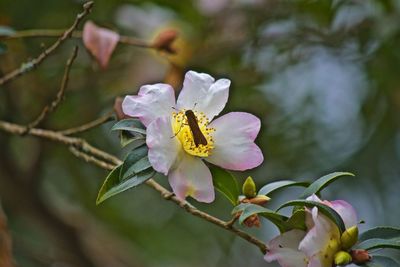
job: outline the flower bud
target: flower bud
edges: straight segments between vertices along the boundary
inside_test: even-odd
[[[163,51],[171,54],[175,54],[176,50],[172,47],[172,43],[175,41],[178,36],[178,32],[174,29],[167,29],[158,34],[152,44],[152,47],[160,51]]]
[[[256,195],[256,186],[251,176],[249,176],[245,181],[243,185],[242,190],[243,194],[247,197],[245,198],[254,198]]]
[[[259,195],[255,196],[255,197],[248,200],[250,203],[258,205],[263,205],[269,201],[271,199],[267,196],[263,195]]]
[[[245,220],[244,220],[243,224],[250,228],[254,226],[258,228],[260,227],[261,223],[259,218],[257,214],[254,214],[252,215]]]
[[[343,251],[338,251],[334,256],[334,261],[335,265],[345,265],[349,264],[352,260],[352,259],[351,255],[347,252]]]
[[[342,249],[346,250],[350,249],[353,245],[355,245],[358,240],[358,228],[356,225],[347,229],[341,236],[341,243]]]
[[[371,260],[372,257],[369,255],[368,251],[360,249],[356,249],[358,250],[353,250],[350,252],[352,257],[353,262],[356,264],[360,265],[365,263]]]

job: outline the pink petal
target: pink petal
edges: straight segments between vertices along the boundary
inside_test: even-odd
[[[169,170],[174,163],[178,155],[181,150],[181,145],[177,138],[170,138],[174,136],[173,135],[170,117],[166,116],[158,118],[148,125],[146,132],[146,143],[149,149],[148,153],[148,157],[151,164],[155,170],[164,174],[164,175],[168,175]]]
[[[260,120],[252,114],[241,112],[231,112],[218,118],[210,123],[210,127],[216,128],[213,134],[215,147],[212,151],[211,156],[207,157],[206,160],[225,169],[236,170],[247,170],[259,166],[263,161],[263,155],[259,147],[254,142],[255,139],[260,129]]]
[[[213,186],[211,173],[207,166],[203,163],[201,159],[192,156],[186,153],[181,153],[176,166],[174,166],[169,175],[169,182],[176,196],[181,199],[185,199],[186,196],[190,196],[197,200],[197,201],[209,203],[213,201],[215,197],[214,187]]]
[[[105,28],[99,27],[91,21],[87,21],[84,26],[82,36],[84,45],[96,59],[102,68],[106,68],[113,52],[115,48],[118,43],[120,37],[118,33]]]
[[[336,200],[330,202],[332,206],[333,209],[340,215],[343,220],[347,229],[358,224],[358,220],[356,212],[353,206],[347,202],[343,200]]]
[[[181,109],[193,109],[200,112],[203,112],[210,120],[221,112],[225,106],[228,99],[229,92],[230,80],[226,79],[220,79],[214,82],[214,78],[207,74],[203,73],[199,73],[192,71],[188,71],[185,76],[182,91],[181,91],[177,101],[177,106]]]
[[[300,230],[292,230],[282,234],[270,241],[267,245],[269,249],[264,258],[268,262],[277,261],[283,267],[307,267],[307,259],[306,255],[302,252],[297,249],[298,245],[305,235],[305,232]]]
[[[122,108],[124,113],[129,116],[134,117],[138,117],[145,126],[147,126],[154,120],[159,117],[163,116],[167,116],[171,115],[175,106],[175,97],[174,90],[171,86],[167,84],[160,84],[146,85],[141,87],[137,96],[126,96],[122,104]]]

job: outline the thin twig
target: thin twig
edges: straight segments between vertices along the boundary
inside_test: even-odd
[[[69,148],[72,154],[74,154],[76,157],[81,158],[84,160],[89,163],[92,163],[102,168],[107,170],[111,170],[116,167],[113,165],[98,159],[93,156],[79,150],[73,146],[70,146]]]
[[[32,29],[28,30],[18,31],[10,35],[6,36],[0,36],[0,40],[8,40],[22,38],[35,37],[56,37],[60,36],[63,32],[63,30],[43,29]],[[138,47],[147,48],[154,48],[151,43],[147,42],[146,41],[129,36],[120,35],[119,43]],[[74,31],[71,36],[72,38],[81,39],[83,34],[82,31]]]
[[[36,127],[37,126],[45,119],[47,115],[55,110],[61,102],[63,100],[65,91],[68,84],[69,79],[69,75],[71,67],[74,61],[77,56],[78,50],[78,46],[75,46],[71,55],[67,62],[61,84],[60,88],[54,100],[49,104],[44,107],[42,111],[36,119],[27,125],[26,130],[26,134],[32,128]]]
[[[23,63],[19,68],[12,71],[3,76],[0,80],[0,86],[5,84],[31,70],[35,68],[40,64],[52,53],[67,39],[70,38],[73,32],[77,27],[84,17],[90,13],[93,5],[93,1],[88,1],[83,6],[83,12],[79,13],[71,27],[64,32],[62,34],[53,45],[48,48],[43,52],[36,58],[26,63]]]
[[[28,134],[61,143],[65,145],[72,146],[79,152],[85,152],[83,153],[74,153],[74,155],[107,170],[122,164],[122,161],[115,157],[107,153],[92,146],[82,139],[66,136],[58,132],[42,129],[32,128]],[[231,232],[258,247],[264,255],[267,251],[267,247],[265,243],[251,235],[230,225],[226,222],[199,210],[186,201],[178,198],[171,192],[152,179],[150,179],[145,183],[158,192],[164,199],[172,201],[192,215],[199,217],[224,229]],[[13,134],[17,134],[21,135],[24,131],[25,127],[23,126],[3,121],[0,121],[0,130]],[[87,154],[94,156],[90,160]],[[76,152],[73,148],[71,152]],[[106,163],[104,160],[110,161]]]
[[[71,135],[81,133],[89,130],[105,123],[110,121],[114,120],[114,113],[115,112],[111,111],[110,112],[103,116],[97,119],[90,122],[77,127],[72,128],[60,131],[57,131],[60,133],[64,135]]]

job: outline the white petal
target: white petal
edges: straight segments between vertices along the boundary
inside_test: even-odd
[[[267,245],[269,250],[266,254],[264,258],[267,262],[278,261],[282,267],[307,267],[307,263],[308,264],[306,255],[297,248],[300,242],[305,235],[305,232],[300,230],[292,230],[282,234],[270,241]]]
[[[229,92],[230,80],[226,79],[220,79],[214,82],[214,78],[207,74],[203,73],[199,73],[192,71],[188,71],[185,76],[183,87],[180,93],[177,102],[178,109],[189,109],[203,112],[208,118],[210,120],[221,112],[225,106],[228,99]]]
[[[215,196],[211,173],[207,166],[203,163],[201,159],[190,155],[185,152],[181,153],[176,165],[172,169],[168,177],[169,178],[169,182],[176,196],[181,199],[185,199],[186,196],[190,196],[197,200],[197,201],[209,203],[214,200]]]
[[[224,168],[232,170],[246,170],[259,166],[263,161],[263,155],[259,147],[254,142],[255,139],[260,129],[260,120],[252,114],[241,112],[230,112],[212,121],[209,126],[215,129],[213,136],[215,146],[210,157],[204,158],[209,162]]]
[[[149,160],[151,164],[155,170],[164,174],[167,175],[171,167],[174,163],[179,153],[182,149],[180,142],[176,138],[172,138],[174,135],[172,131],[171,122],[171,118],[167,116],[158,118],[148,125],[147,129],[146,142],[149,149],[148,156]]]
[[[173,108],[175,108],[175,95],[174,90],[171,86],[167,84],[160,84],[146,85],[141,87],[137,96],[126,96],[122,104],[122,108],[124,113],[129,116],[134,117],[138,117],[145,126],[147,126],[154,120],[159,117],[164,116],[168,116],[174,111]]]
[[[328,254],[328,260],[332,260],[333,255],[336,251],[328,247],[335,241],[339,242],[340,238],[340,234],[337,227],[330,219],[319,213],[318,208],[314,207],[311,212],[314,223],[314,227],[309,230],[304,238],[299,245],[299,249],[302,251],[310,258],[317,255],[321,258]],[[332,261],[329,263],[332,264]]]

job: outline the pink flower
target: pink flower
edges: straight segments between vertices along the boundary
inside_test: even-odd
[[[186,73],[182,90],[176,102],[174,90],[169,84],[161,84],[145,85],[140,88],[138,95],[125,97],[122,106],[124,113],[132,117],[138,117],[147,128],[146,142],[149,149],[148,157],[150,162],[155,170],[168,176],[169,182],[176,196],[181,199],[190,196],[201,202],[212,202],[215,196],[211,173],[203,160],[226,169],[242,171],[256,167],[263,162],[263,154],[254,141],[260,129],[260,120],[252,114],[241,112],[231,112],[213,120],[223,109],[228,99],[230,80],[226,79],[220,79],[216,81],[208,74],[191,71]],[[193,110],[199,127],[208,144],[196,144],[185,114],[186,110]]]
[[[283,267],[332,267],[334,260],[334,255],[341,249],[340,232],[337,226],[329,219],[324,215],[320,214],[316,206],[306,215],[307,232],[300,230],[292,230],[284,233],[273,239],[267,244],[269,249],[265,256],[265,260],[269,262],[276,261]],[[307,199],[321,202],[335,210],[340,215],[344,222],[347,229],[358,224],[357,217],[355,210],[350,204],[342,200],[330,201],[321,201],[317,196],[313,195]]]

